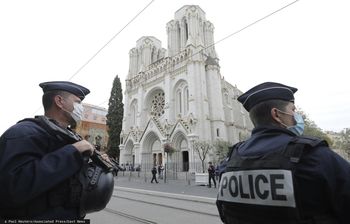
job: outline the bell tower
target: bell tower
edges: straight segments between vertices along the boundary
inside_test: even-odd
[[[205,48],[204,53],[212,57],[212,58],[216,58],[216,54],[214,46],[210,46],[214,44],[214,40],[213,36],[214,28],[213,24],[210,21],[206,20],[205,13],[199,6],[195,5],[186,5],[181,8],[175,12],[175,19],[167,23],[168,45],[168,56],[173,56],[177,54],[189,46],[197,47],[201,46]]]
[[[137,42],[136,47],[131,49],[129,52],[129,68],[128,79],[132,78],[140,72],[144,70],[147,66],[164,57],[165,55],[166,50],[165,49],[161,47],[161,41],[156,38],[152,36],[142,36]]]

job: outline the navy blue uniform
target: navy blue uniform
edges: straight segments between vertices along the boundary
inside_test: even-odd
[[[151,171],[152,173],[152,177],[151,182],[152,184],[154,179],[157,184],[158,182],[156,177],[157,171],[156,167],[153,167]]]
[[[16,214],[15,218],[21,217],[28,218],[39,218],[50,219],[57,218],[74,219],[79,218],[77,205],[72,204],[70,200],[70,185],[72,178],[80,169],[83,163],[82,157],[78,150],[70,144],[51,135],[45,130],[32,121],[24,121],[18,123],[7,130],[0,138],[0,216],[11,218],[12,214]]]
[[[301,209],[304,216],[311,217],[316,214],[329,214],[341,224],[350,223],[350,164],[333,151],[326,145],[320,145],[311,149],[305,150],[296,168],[295,177],[297,181],[299,189],[297,196],[300,200]],[[253,130],[251,138],[238,147],[238,154],[241,156],[260,156],[265,154],[283,149],[296,135],[284,128],[270,127],[258,127]],[[219,201],[218,206],[219,212],[222,213],[222,208]]]
[[[213,180],[214,186],[216,188],[215,173],[215,168],[211,163],[208,168],[208,179],[209,177],[208,181],[209,185],[208,186],[210,189],[211,185],[211,180]]]

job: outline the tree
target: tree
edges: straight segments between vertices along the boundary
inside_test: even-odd
[[[341,144],[340,145],[341,149],[346,150],[349,155],[350,153],[350,128],[346,128],[340,132],[340,137],[341,135],[340,139]]]
[[[332,145],[333,142],[329,136],[318,127],[314,121],[310,119],[308,115],[299,108],[298,109],[298,114],[299,112],[302,116],[304,120],[305,125],[304,130],[304,134],[302,135],[312,136],[320,138],[326,140],[329,145]]]
[[[215,153],[217,157],[218,161],[219,161],[223,160],[227,156],[229,149],[230,145],[231,146],[233,145],[229,143],[229,142],[221,140],[217,140],[214,144]]]
[[[111,91],[111,95],[109,100],[109,104],[107,116],[107,122],[109,138],[108,141],[108,149],[107,153],[111,156],[116,158],[117,156],[119,159],[119,154],[120,134],[122,129],[123,111],[123,97],[120,79],[117,75],[113,82],[113,86]]]
[[[203,141],[195,141],[193,144],[193,148],[198,155],[200,160],[201,160],[202,170],[203,174],[205,171],[205,160],[207,156],[209,151],[213,148],[213,146],[207,142]]]
[[[171,144],[167,143],[165,145],[164,143],[163,149],[164,147],[164,152],[171,154],[176,151],[175,150],[175,149]]]

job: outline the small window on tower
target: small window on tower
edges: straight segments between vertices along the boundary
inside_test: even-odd
[[[219,128],[216,129],[217,135],[217,137],[220,137],[220,133]]]

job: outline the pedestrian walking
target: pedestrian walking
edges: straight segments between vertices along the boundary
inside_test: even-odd
[[[154,166],[151,171],[152,175],[151,183],[153,183],[154,180],[157,184],[158,183],[156,175],[157,175],[157,168]]]

